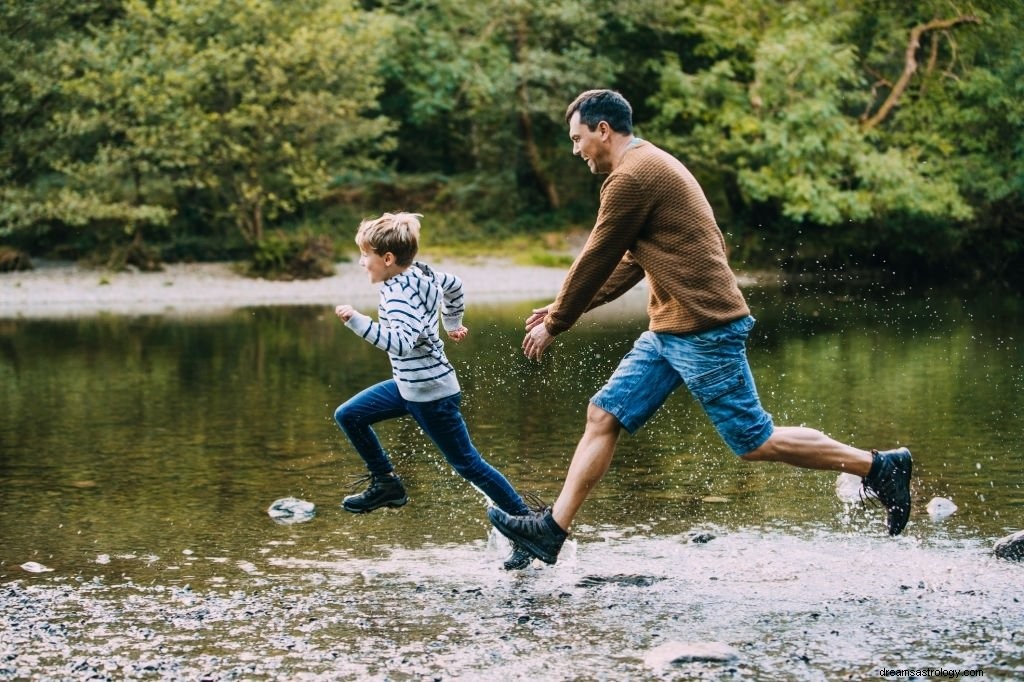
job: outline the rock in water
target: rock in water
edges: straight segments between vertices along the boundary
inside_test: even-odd
[[[938,521],[948,517],[957,511],[958,507],[952,500],[940,497],[934,497],[928,504],[926,508],[930,518],[934,521]]]
[[[1024,561],[1024,529],[1003,538],[996,542],[994,549],[995,555],[1000,558],[1018,561]]]
[[[644,661],[647,666],[653,668],[661,668],[670,664],[697,662],[727,663],[735,661],[740,657],[737,650],[723,642],[668,642],[649,651],[644,657]]]
[[[853,474],[847,473],[840,473],[835,484],[836,495],[844,502],[849,503],[856,503],[862,500],[861,489],[862,491],[862,478]]]
[[[52,572],[54,569],[48,567],[35,561],[29,561],[20,565],[21,569],[27,572],[34,573]]]
[[[268,509],[268,513],[275,522],[282,524],[293,524],[308,521],[314,517],[315,513],[315,506],[313,503],[293,497],[287,497],[276,500],[272,503]]]

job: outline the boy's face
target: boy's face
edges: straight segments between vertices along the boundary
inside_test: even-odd
[[[371,283],[379,283],[384,281],[394,274],[395,257],[390,251],[382,255],[378,254],[372,250],[361,247],[359,263],[367,272],[369,279]]]

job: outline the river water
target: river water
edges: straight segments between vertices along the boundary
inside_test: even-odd
[[[678,393],[644,430],[622,439],[610,472],[585,505],[558,564],[509,573],[500,568],[508,546],[487,524],[485,500],[451,470],[409,419],[385,423],[378,429],[410,491],[407,507],[354,517],[338,507],[362,465],[331,419],[334,408],[354,392],[389,375],[387,360],[318,307],[264,307],[199,317],[98,315],[71,319],[0,320],[0,679],[379,680],[866,679],[909,670],[1018,680],[1024,673],[1024,565],[992,556],[994,541],[1024,527],[1021,436],[1024,407],[1024,307],[1017,297],[832,285],[751,288],[745,291],[758,322],[748,349],[762,399],[778,424],[806,424],[864,448],[906,445],[915,455],[913,515],[904,536],[887,537],[882,508],[840,499],[836,474],[740,463],[727,451],[685,392]],[[520,356],[522,322],[534,303],[470,307],[468,340],[448,347],[464,388],[464,412],[476,445],[520,489],[553,501],[582,428],[586,403],[644,326],[642,292],[587,317],[536,365]],[[316,504],[316,515],[305,523],[279,524],[267,513],[272,502],[289,496]],[[718,659],[671,663],[670,647],[693,644],[717,646]],[[956,513],[933,519],[927,504],[937,497],[952,501]]]

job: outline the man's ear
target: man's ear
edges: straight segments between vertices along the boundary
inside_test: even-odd
[[[606,121],[603,120],[598,123],[597,127],[597,131],[600,135],[603,140],[608,138],[613,132],[610,126]]]

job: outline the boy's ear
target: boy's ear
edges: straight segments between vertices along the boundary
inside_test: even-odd
[[[381,257],[385,265],[385,266],[389,267],[396,263],[397,259],[393,253],[387,250]]]

